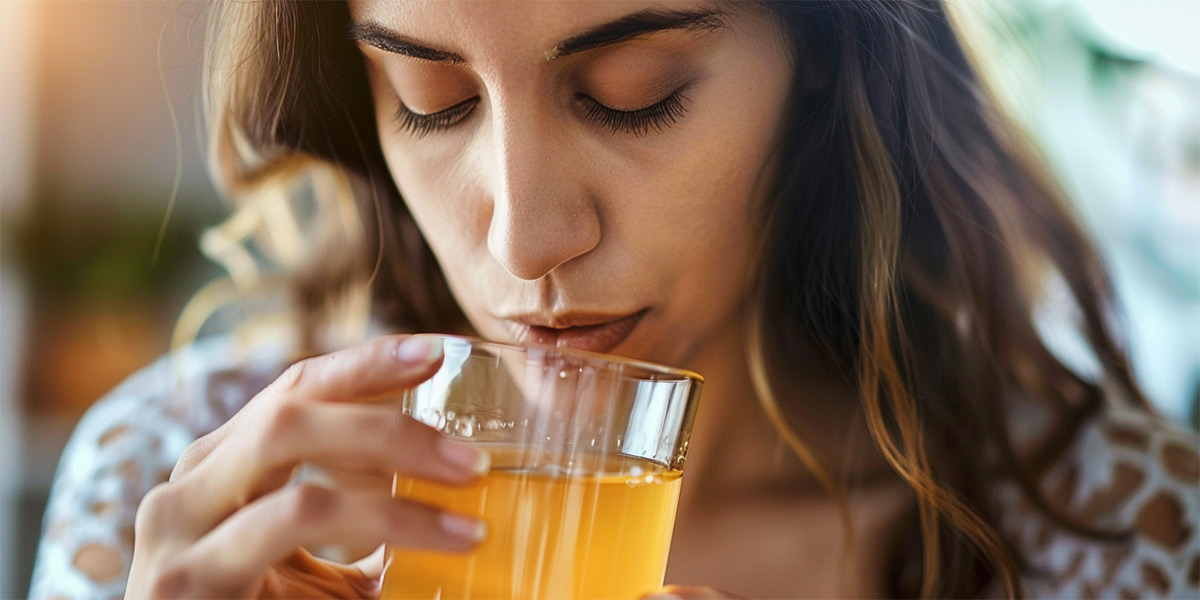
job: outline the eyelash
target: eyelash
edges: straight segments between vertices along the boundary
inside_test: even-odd
[[[665,128],[677,122],[686,112],[684,103],[687,99],[680,88],[655,104],[643,108],[629,111],[618,110],[605,106],[587,95],[577,93],[576,98],[582,105],[585,117],[601,127],[607,129],[614,135],[623,132],[639,137],[648,134],[651,129],[661,133]],[[403,129],[420,139],[430,133],[446,130],[465,119],[478,102],[479,98],[475,97],[435,113],[425,114],[413,112],[401,103],[395,117]]]
[[[628,133],[638,137],[648,134],[652,128],[660,133],[681,118],[686,111],[684,105],[686,99],[681,90],[677,90],[655,104],[639,109],[628,111],[613,109],[605,106],[589,96],[578,94],[577,98],[583,105],[586,117],[615,135],[622,132]]]
[[[475,97],[435,113],[423,114],[414,112],[401,103],[395,117],[400,122],[401,128],[409,132],[418,139],[432,132],[446,130],[464,119],[478,102],[479,98]]]

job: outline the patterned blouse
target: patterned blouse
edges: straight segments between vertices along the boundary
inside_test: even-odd
[[[243,344],[227,336],[199,342],[165,357],[129,378],[86,413],[66,447],[51,490],[31,588],[31,598],[122,598],[132,558],[135,511],[149,488],[166,480],[179,456],[191,442],[221,425],[286,367],[286,343]],[[1082,538],[1060,528],[1032,507],[1012,485],[1001,485],[997,491],[1002,510],[1001,529],[1033,567],[1023,576],[1027,595],[1042,598],[1200,598],[1200,462],[1197,435],[1140,411],[1113,406],[1085,425],[1071,450],[1050,471],[1044,483],[1049,497],[1064,500],[1071,515],[1102,528],[1132,529],[1136,534],[1126,542],[1103,542]]]

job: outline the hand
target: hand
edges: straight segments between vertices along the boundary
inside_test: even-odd
[[[641,600],[676,600],[687,599],[704,600],[737,599],[742,597],[710,587],[669,585],[656,592],[642,596]]]
[[[300,597],[304,596],[371,597],[376,593],[378,573],[316,559],[301,549],[331,544],[370,549],[384,544],[451,552],[468,551],[482,539],[482,524],[470,517],[445,513],[433,507],[390,497],[392,473],[454,485],[469,484],[488,469],[487,453],[453,441],[432,428],[401,414],[398,407],[380,402],[431,377],[442,361],[439,341],[425,336],[388,336],[355,348],[299,362],[290,368],[219,429],[193,443],[179,460],[168,482],[151,489],[139,507],[135,527],[135,548],[126,597]],[[331,471],[351,471],[368,484],[330,488],[306,482],[287,484],[294,469],[306,462]]]

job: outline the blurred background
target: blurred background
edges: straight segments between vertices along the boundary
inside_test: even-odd
[[[205,4],[178,0],[0,0],[0,598],[25,596],[46,495],[66,436],[87,407],[122,379],[168,350],[171,327],[187,299],[217,272],[197,252],[197,233],[220,221],[226,210],[206,176],[199,110]],[[1200,3],[1181,0],[998,0],[989,2],[983,26],[1004,34],[988,54],[1004,94],[1045,150],[1115,274],[1137,372],[1150,397],[1171,417],[1195,425],[1200,383],[1200,46],[1194,38]],[[1069,318],[1050,304],[1043,314],[1044,335],[1063,356],[1085,370],[1092,367],[1069,330]],[[986,0],[953,0],[980,6]]]
[[[197,252],[198,231],[221,220],[223,205],[206,177],[199,123],[200,76],[205,21],[201,2],[139,1],[0,0],[0,305],[0,462],[0,598],[25,597],[47,491],[66,437],[87,407],[121,380],[168,350],[170,330],[184,303],[199,286],[217,274]],[[174,190],[178,199],[169,221],[164,220]]]

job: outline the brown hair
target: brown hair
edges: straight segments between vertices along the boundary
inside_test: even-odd
[[[1077,426],[1101,406],[1099,389],[1064,366],[1042,343],[1031,316],[1043,281],[1052,274],[1065,282],[1083,320],[1080,326],[1107,375],[1145,408],[1114,331],[1112,293],[1100,261],[1035,152],[985,88],[941,2],[844,0],[771,4],[800,58],[787,121],[777,153],[778,174],[768,215],[749,338],[751,370],[761,404],[792,448],[837,498],[843,486],[795,432],[792,400],[777,392],[776,373],[812,345],[822,349],[856,387],[864,421],[884,457],[917,496],[916,526],[896,545],[891,591],[894,596],[972,596],[999,582],[1010,595],[1020,595],[1021,561],[994,526],[997,516],[989,498],[997,482],[1009,480],[1055,521],[1086,536],[1106,537],[1057,513],[1037,489],[1040,477],[1074,439]],[[315,348],[324,340],[317,332],[349,304],[374,317],[398,329],[464,331],[469,328],[383,163],[362,59],[345,33],[350,16],[344,3],[230,2],[217,6],[210,45],[209,102],[214,177],[238,206],[233,217],[205,239],[209,255],[241,272],[239,290],[253,290],[270,271],[291,290],[304,342]],[[1055,433],[1023,460],[1014,447],[1006,407],[1014,394],[1044,402],[1057,413]],[[319,214],[317,235],[271,232],[304,212]],[[815,71],[825,83],[809,86]]]

